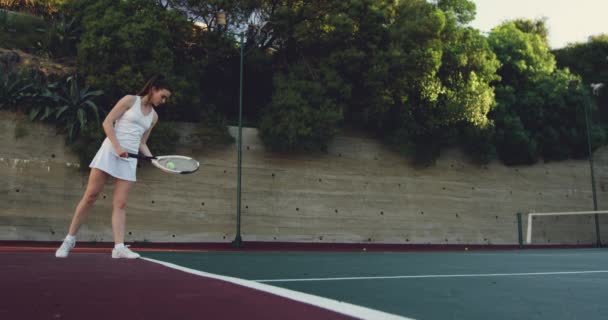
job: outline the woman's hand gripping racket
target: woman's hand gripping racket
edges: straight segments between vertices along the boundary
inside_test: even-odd
[[[187,174],[192,173],[198,170],[200,165],[199,162],[189,157],[177,155],[155,156],[150,157],[142,155],[130,153],[127,155],[132,158],[135,158],[143,160],[150,160],[153,165],[165,172],[179,174]]]

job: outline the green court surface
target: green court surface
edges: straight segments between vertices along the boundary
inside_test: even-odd
[[[604,249],[586,249],[564,250],[543,250],[432,252],[180,252],[145,252],[145,257],[172,263],[196,270],[254,281],[333,299],[416,319],[608,319],[608,252]]]

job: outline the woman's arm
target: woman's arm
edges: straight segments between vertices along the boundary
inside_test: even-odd
[[[143,155],[148,156],[152,156],[152,154],[149,149],[146,143],[152,130],[156,124],[158,120],[158,117],[155,111],[154,113],[152,123],[150,127],[143,135],[140,144],[139,150]]]
[[[114,130],[114,122],[118,119],[132,106],[135,101],[135,97],[128,95],[119,100],[109,113],[104,120],[102,125],[105,133],[108,138],[112,144],[117,155],[121,157],[127,157],[128,155],[127,151],[120,146]]]

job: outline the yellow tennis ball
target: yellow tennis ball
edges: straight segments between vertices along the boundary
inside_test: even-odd
[[[175,164],[172,162],[167,162],[166,164],[166,168],[171,169],[171,170],[175,169]]]

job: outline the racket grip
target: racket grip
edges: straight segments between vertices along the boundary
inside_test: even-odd
[[[145,160],[149,160],[156,159],[156,157],[152,156],[151,157],[138,154],[130,153],[128,153],[128,156],[132,158],[135,158]]]

